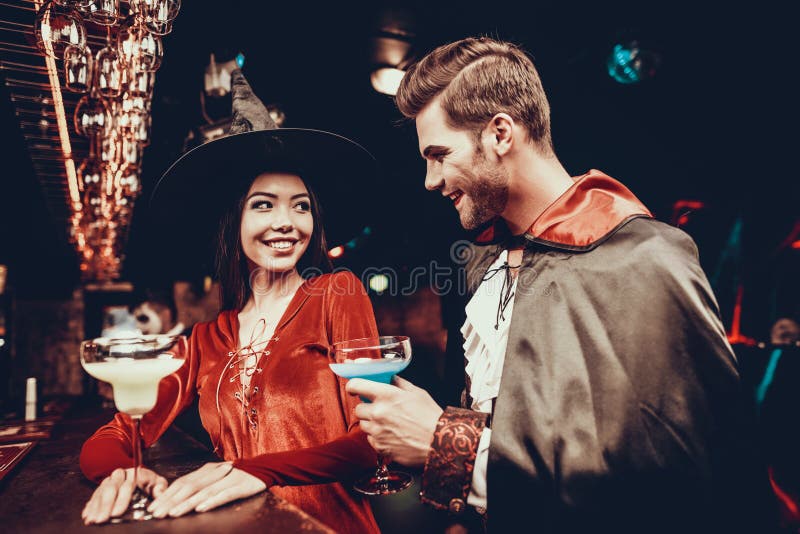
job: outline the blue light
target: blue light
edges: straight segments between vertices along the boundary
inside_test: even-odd
[[[616,81],[623,84],[632,84],[640,81],[639,72],[634,68],[636,65],[635,60],[639,49],[634,47],[628,48],[622,46],[624,45],[616,44],[607,62],[607,69],[610,76]]]
[[[352,239],[345,244],[345,247],[349,249],[354,249],[356,246],[356,239]]]
[[[362,234],[366,236],[371,235],[372,231],[370,227],[364,227]]]
[[[244,54],[240,52],[241,53],[238,53],[235,59],[237,64],[239,68],[242,68],[244,64],[245,60],[245,58]]]
[[[640,47],[638,41],[631,41],[623,44],[616,44],[608,57],[606,64],[608,74],[617,82],[623,84],[635,84],[653,78],[660,66],[661,60],[661,54],[656,51]]]
[[[782,349],[775,349],[772,353],[764,374],[762,381],[756,389],[756,400],[757,408],[760,408],[766,396],[767,391],[773,380],[776,369],[782,353]]]

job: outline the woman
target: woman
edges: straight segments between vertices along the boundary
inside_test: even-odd
[[[179,236],[196,235],[207,218],[219,219],[217,262],[224,308],[215,321],[196,325],[190,339],[188,360],[180,370],[160,383],[158,404],[141,422],[144,445],[151,445],[198,395],[201,419],[222,462],[208,464],[168,485],[165,479],[147,468],[139,469],[139,485],[156,497],[148,509],[155,517],[179,516],[192,511],[203,512],[232,500],[253,495],[267,488],[330,526],[348,532],[379,532],[367,501],[349,492],[349,480],[375,465],[376,458],[352,412],[359,399],[345,393],[343,382],[329,370],[327,347],[340,340],[371,336],[377,333],[371,304],[360,281],[350,273],[318,274],[331,269],[315,189],[329,192],[342,187],[321,178],[345,164],[350,176],[375,174],[374,161],[363,148],[339,136],[311,130],[275,129],[262,104],[255,98],[239,70],[233,74],[234,118],[231,135],[192,150],[171,167],[156,188],[152,207]],[[125,512],[133,489],[130,479],[130,425],[119,413],[86,442],[81,453],[81,468],[88,478],[102,482],[82,512],[86,523],[100,523]],[[224,192],[238,189],[238,198],[231,203],[220,197]],[[211,216],[214,206],[230,205],[221,218]],[[219,175],[239,181],[221,187]],[[313,175],[315,190],[307,185]],[[311,269],[317,276],[303,277]]]

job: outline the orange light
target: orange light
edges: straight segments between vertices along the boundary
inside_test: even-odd
[[[78,212],[81,210],[80,193],[79,193],[77,177],[73,158],[69,157],[65,161],[65,166],[68,179],[68,187],[73,208],[74,211]]]
[[[783,506],[793,519],[797,519],[800,512],[797,505],[789,494],[788,494],[775,482],[773,474],[773,467],[768,467],[768,476],[771,487]]]
[[[727,338],[730,344],[741,344],[750,346],[754,346],[757,342],[752,338],[748,337],[741,334],[741,318],[743,295],[743,285],[738,285],[737,292],[736,301],[733,312],[732,324],[730,331],[727,335]]]
[[[791,248],[795,250],[800,250],[800,240],[797,240],[791,243]]]
[[[61,147],[65,160],[65,170],[67,177],[67,184],[72,208],[74,213],[79,213],[82,209],[76,171],[72,155],[70,138],[65,113],[59,78],[55,59],[49,55],[45,54],[45,62],[52,94]],[[76,228],[79,248],[83,248],[81,243],[85,243],[81,230]],[[42,0],[34,0],[34,4],[37,11],[42,7]]]
[[[701,209],[705,207],[705,205],[702,201],[681,199],[677,201],[672,205],[674,210],[684,209],[697,210]]]
[[[328,254],[330,258],[336,258],[341,257],[344,253],[344,247],[340,246],[338,246],[329,250]]]
[[[65,159],[65,164],[68,182],[68,188],[73,205],[80,203],[77,178],[75,167],[72,157],[71,146],[65,113],[64,106],[55,58],[45,54],[45,61],[52,93],[61,146]],[[41,8],[43,2],[40,0],[33,0],[37,11]]]

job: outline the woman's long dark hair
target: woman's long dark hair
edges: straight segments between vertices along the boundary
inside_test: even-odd
[[[246,257],[243,252],[241,244],[241,218],[247,193],[254,180],[262,174],[274,172],[284,172],[297,175],[297,171],[272,169],[255,174],[238,200],[229,207],[220,220],[217,242],[216,263],[217,276],[220,284],[221,310],[231,309],[242,310],[250,295],[250,274]],[[307,249],[297,263],[297,271],[306,279],[332,270],[332,265],[328,255],[327,244],[324,231],[322,210],[315,192],[299,174],[308,191],[313,221],[312,235]]]

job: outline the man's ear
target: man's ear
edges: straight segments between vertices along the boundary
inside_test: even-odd
[[[487,140],[490,145],[490,149],[499,157],[503,157],[512,149],[514,142],[514,121],[507,113],[498,113],[488,122],[485,132],[488,136]]]

